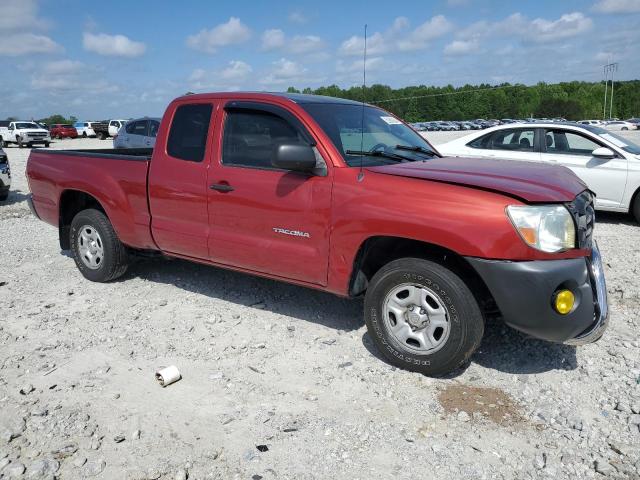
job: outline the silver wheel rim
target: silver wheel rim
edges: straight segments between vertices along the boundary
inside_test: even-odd
[[[394,287],[386,296],[383,303],[383,311],[384,323],[391,336],[401,345],[412,353],[420,355],[427,355],[435,353],[445,345],[450,333],[450,324],[448,311],[440,297],[434,291],[420,284],[406,283]]]
[[[88,225],[84,225],[78,232],[77,242],[80,258],[84,265],[93,270],[100,268],[104,260],[104,248],[102,240],[96,229],[92,226]]]

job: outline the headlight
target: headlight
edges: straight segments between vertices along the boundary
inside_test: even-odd
[[[574,248],[576,235],[574,221],[568,210],[563,206],[557,205],[535,206],[517,206],[513,205],[507,207],[507,212],[514,226],[523,240],[532,247],[542,251],[552,253]]]

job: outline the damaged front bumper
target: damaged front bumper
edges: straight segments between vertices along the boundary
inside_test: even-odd
[[[488,260],[468,257],[468,261],[484,281],[493,297],[505,322],[510,326],[534,337],[549,341],[577,345],[582,345],[596,341],[602,336],[608,325],[609,312],[605,280],[600,252],[594,241],[591,256],[587,258],[519,262]],[[560,288],[571,290],[576,299],[575,308],[568,314],[560,314],[553,307],[553,297]]]

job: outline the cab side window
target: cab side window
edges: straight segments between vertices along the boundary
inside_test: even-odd
[[[209,127],[213,106],[210,104],[188,104],[179,106],[176,110],[173,118],[169,134],[167,146],[167,152],[170,156],[187,161],[201,162],[204,158]]]
[[[274,149],[280,144],[305,143],[301,133],[292,125],[282,117],[265,111],[243,109],[239,110],[229,109],[227,113],[224,130],[222,160],[222,164],[267,169],[274,168],[271,164],[271,160]]]
[[[144,121],[140,121],[134,122],[133,127],[133,132],[130,132],[135,135],[146,136],[147,132],[147,121],[142,120]]]

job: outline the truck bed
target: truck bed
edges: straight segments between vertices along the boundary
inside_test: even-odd
[[[96,199],[109,218],[122,242],[131,247],[147,249],[156,248],[150,233],[150,218],[147,194],[147,176],[153,149],[101,149],[67,150],[33,149],[27,162],[27,172],[34,207],[40,219],[58,227],[59,219],[60,205],[77,195],[87,194]]]

